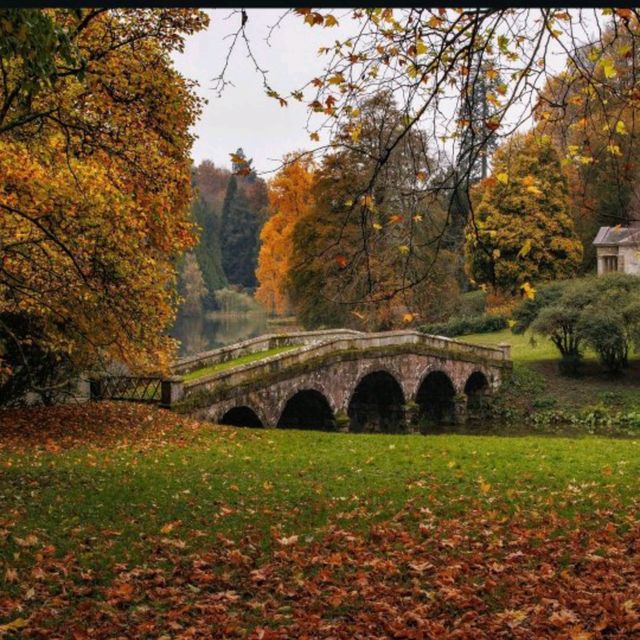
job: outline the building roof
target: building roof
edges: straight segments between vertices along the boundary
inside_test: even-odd
[[[623,227],[618,225],[614,227],[601,227],[598,232],[592,244],[598,246],[625,245],[631,245],[640,244],[640,226]]]

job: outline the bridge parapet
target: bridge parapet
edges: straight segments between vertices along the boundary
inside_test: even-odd
[[[323,330],[274,334],[267,334],[230,345],[179,359],[171,368],[174,375],[183,375],[198,369],[233,360],[242,356],[281,347],[300,345],[311,345],[341,337],[363,336],[362,332],[346,329]]]
[[[231,359],[229,353],[243,354],[242,349],[254,349],[243,353],[252,353],[276,346],[299,344],[302,338],[307,344],[297,349],[186,381],[176,378],[175,385],[180,389],[171,395],[173,402],[179,402],[195,396],[201,396],[204,402],[212,402],[223,397],[231,390],[264,383],[284,372],[304,371],[306,367],[320,366],[322,362],[331,358],[358,357],[379,353],[411,353],[415,350],[448,359],[480,363],[502,369],[510,368],[511,362],[506,348],[475,345],[447,337],[427,335],[416,331],[396,331],[376,333],[364,333],[353,331],[344,330],[331,332],[308,332],[278,336],[265,336],[225,349],[205,354],[199,359],[189,359],[183,372],[225,360],[206,360],[210,357]],[[272,343],[274,339],[289,341]]]

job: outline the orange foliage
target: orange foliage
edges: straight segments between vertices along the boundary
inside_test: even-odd
[[[54,86],[37,94],[34,109],[55,114],[0,136],[0,245],[3,249],[0,283],[0,316],[25,318],[41,329],[42,349],[67,354],[77,366],[90,366],[100,359],[123,361],[141,369],[163,369],[172,355],[173,340],[163,335],[174,314],[175,259],[195,242],[195,235],[188,215],[191,196],[189,152],[193,138],[189,131],[201,107],[189,84],[171,65],[169,53],[180,46],[183,34],[199,30],[207,24],[207,16],[196,10],[129,13],[109,10],[91,20],[76,41],[87,64],[85,77],[61,77]],[[8,65],[9,82],[19,82],[17,67]],[[61,26],[70,19],[67,11],[53,13]]]
[[[261,244],[256,275],[260,283],[255,296],[272,312],[281,315],[286,313],[289,306],[286,292],[286,288],[292,250],[292,234],[295,224],[310,211],[313,203],[312,187],[314,180],[314,168],[311,160],[305,158],[293,160],[291,156],[285,159],[286,164],[269,183],[269,206],[270,216],[263,228],[260,236]]]

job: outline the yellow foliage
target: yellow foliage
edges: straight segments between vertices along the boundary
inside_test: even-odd
[[[190,131],[201,106],[187,82],[171,66],[169,53],[179,46],[182,32],[196,31],[207,24],[206,15],[194,10],[172,12],[171,27],[156,28],[160,13],[141,12],[135,28],[135,47],[128,42],[134,32],[131,20],[121,12],[109,10],[88,21],[76,42],[87,66],[85,77],[63,76],[52,86],[43,88],[34,99],[33,110],[55,110],[56,119],[45,118],[3,134],[0,140],[0,244],[3,248],[3,274],[0,278],[0,315],[26,317],[39,328],[43,349],[67,354],[77,366],[90,366],[99,359],[124,361],[135,369],[165,369],[173,355],[174,342],[164,334],[175,314],[175,261],[196,240],[189,214],[191,191],[189,152],[193,138]],[[18,81],[19,66],[5,65],[5,88]],[[68,12],[56,11],[51,13],[61,28],[71,18]]]

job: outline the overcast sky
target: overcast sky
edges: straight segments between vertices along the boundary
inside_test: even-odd
[[[194,130],[198,137],[194,145],[193,157],[196,164],[207,158],[220,166],[230,166],[229,154],[241,146],[260,174],[276,170],[284,153],[316,147],[305,128],[308,116],[307,104],[291,101],[286,108],[265,95],[261,76],[248,58],[241,42],[230,60],[227,77],[235,86],[227,86],[221,98],[214,89],[214,79],[222,70],[231,40],[225,37],[237,29],[241,17],[228,9],[207,10],[211,20],[209,28],[188,38],[184,53],[174,55],[175,64],[183,76],[199,81],[198,93],[209,102]],[[270,46],[264,41],[270,29],[284,13],[285,9],[248,9],[247,31],[255,55],[260,65],[269,72],[269,83],[277,91],[287,94],[321,73],[325,57],[318,57],[318,49],[349,33],[350,9],[337,9],[332,12],[339,20],[341,26],[328,29],[306,25],[299,16],[289,15],[282,26],[273,32]],[[564,65],[565,56],[560,51],[560,47],[554,44],[547,58],[549,69],[557,73]],[[522,104],[521,108],[528,112],[528,106]]]
[[[229,154],[241,146],[247,155],[253,158],[256,169],[261,172],[276,168],[283,154],[299,149],[309,149],[318,144],[311,142],[305,129],[308,113],[305,104],[292,101],[287,108],[280,107],[274,99],[266,96],[262,84],[262,78],[255,70],[244,49],[239,46],[230,63],[227,76],[236,86],[227,86],[220,99],[213,89],[213,78],[220,73],[231,42],[223,38],[239,25],[239,14],[226,19],[232,11],[228,9],[207,10],[211,18],[209,29],[188,38],[184,53],[174,55],[175,65],[183,75],[200,83],[198,93],[209,101],[195,129],[198,137],[193,149],[194,162],[198,163],[204,159],[210,159],[217,165],[230,166]],[[343,32],[342,27],[322,30],[318,27],[311,28],[298,17],[290,16],[283,27],[273,32],[271,48],[264,42],[269,29],[283,13],[282,9],[249,9],[248,31],[254,52],[261,66],[269,71],[270,83],[274,89],[286,94],[321,72],[322,62],[317,53],[319,47],[327,44],[327,36],[340,37]],[[343,24],[349,20],[347,10],[337,10],[333,12]]]

